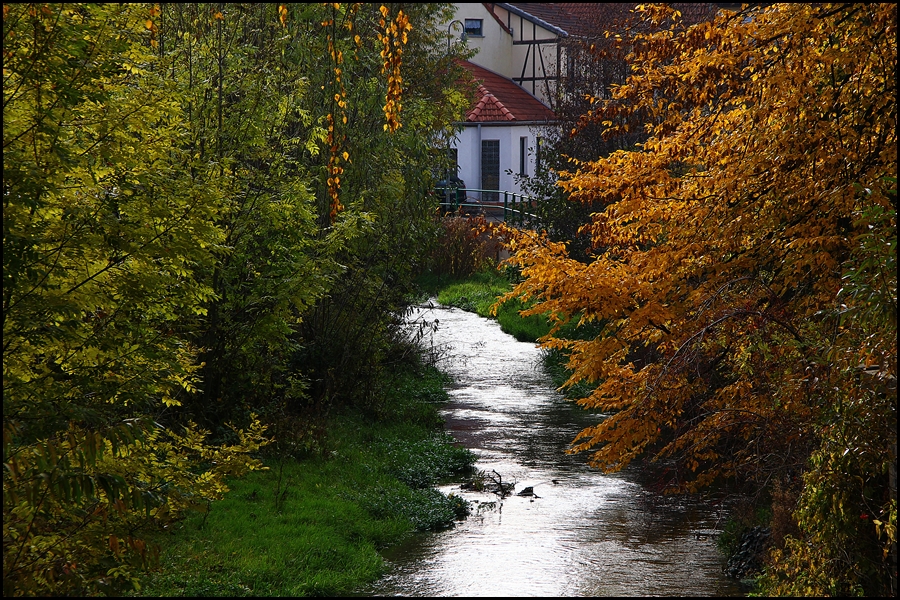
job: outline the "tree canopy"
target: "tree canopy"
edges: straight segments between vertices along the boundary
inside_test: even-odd
[[[32,4],[3,6],[3,441],[4,594],[109,594],[137,585],[137,570],[151,564],[156,551],[143,535],[189,509],[205,510],[227,490],[226,477],[262,467],[258,454],[273,432],[289,444],[310,444],[309,431],[336,402],[354,398],[370,372],[384,367],[417,261],[411,249],[437,237],[426,192],[430,185],[431,143],[463,107],[464,96],[450,89],[457,78],[436,24],[450,9],[445,5],[277,4]],[[408,94],[403,82],[411,73],[428,82]]]
[[[593,242],[588,264],[568,257],[566,245],[533,232],[504,232],[525,280],[510,294],[537,300],[530,314],[549,312],[560,322],[602,323],[602,334],[585,341],[548,335],[541,343],[570,352],[571,385],[584,379],[598,385],[580,404],[606,413],[602,422],[579,433],[570,450],[592,452],[590,463],[611,472],[642,456],[653,457],[670,465],[670,488],[689,492],[725,478],[757,486],[777,481],[802,487],[796,515],[801,542],[790,543],[776,561],[769,589],[785,593],[891,593],[896,562],[896,458],[896,117],[897,9],[892,5],[777,4],[724,12],[713,22],[677,28],[678,12],[657,4],[639,8],[651,27],[627,37],[629,72],[626,84],[614,87],[609,99],[594,98],[584,122],[604,125],[609,136],[640,126],[647,139],[636,148],[573,164],[558,182],[574,201],[607,206],[583,226]]]

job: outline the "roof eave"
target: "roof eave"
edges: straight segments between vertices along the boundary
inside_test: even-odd
[[[522,120],[510,121],[506,120],[502,121],[468,121],[454,122],[453,125],[456,126],[470,127],[477,126],[553,126],[559,123],[559,121],[554,119],[555,120]]]
[[[497,5],[514,14],[535,23],[548,30],[562,37],[568,37],[569,35],[566,31],[516,7],[506,3],[497,3]]]

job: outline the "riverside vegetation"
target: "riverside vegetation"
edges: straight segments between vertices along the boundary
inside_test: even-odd
[[[7,4],[3,5],[3,595],[115,595],[137,590],[160,559],[171,577],[184,567],[185,587],[204,560],[182,543],[202,524],[195,540],[238,553],[209,567],[225,571],[242,552],[223,540],[266,519],[311,519],[312,491],[333,499],[332,523],[354,520],[344,500],[356,502],[372,524],[338,528],[353,545],[378,547],[409,529],[446,523],[452,505],[421,486],[469,459],[434,436],[435,420],[386,392],[416,356],[402,322],[413,284],[438,236],[437,202],[425,201],[441,163],[436,150],[464,113],[470,90],[456,59],[465,55],[459,45],[448,50],[440,23],[451,19],[452,6],[436,4]],[[222,590],[252,593],[290,593],[237,571]],[[353,585],[323,579],[290,584],[292,592],[347,592]],[[297,535],[270,530],[266,553]],[[145,582],[160,593],[176,593],[180,583]],[[411,472],[392,470],[412,453]],[[404,78],[420,82],[401,98]],[[315,563],[316,549],[294,555]],[[232,507],[269,495],[246,510]]]
[[[590,453],[589,464],[612,473],[639,459],[658,460],[671,467],[666,487],[672,492],[694,492],[727,483],[772,508],[769,534],[760,591],[775,595],[897,595],[896,483],[897,277],[896,4],[783,4],[721,9],[713,20],[690,25],[674,5],[639,5],[633,12],[639,23],[590,42],[595,56],[624,57],[623,70],[602,69],[620,79],[585,96],[586,110],[570,135],[588,126],[619,149],[589,155],[568,153],[552,176],[567,201],[581,205],[580,246],[550,229],[544,233],[510,229],[505,236],[512,262],[524,276],[510,296],[536,300],[530,311],[568,321],[602,323],[601,334],[587,341],[556,332],[541,342],[545,347],[569,350],[570,384],[584,380],[597,386],[578,403],[605,416],[581,432],[570,450]]]
[[[337,595],[349,593],[385,572],[379,551],[401,541],[413,531],[443,530],[468,514],[469,508],[463,498],[441,494],[432,487],[444,479],[476,475],[470,468],[477,457],[444,434],[438,409],[446,400],[447,377],[426,360],[427,354],[421,347],[396,348],[397,353],[407,357],[397,372],[379,382],[371,411],[346,410],[323,425],[321,436],[299,435],[292,443],[283,435],[276,444],[283,454],[268,453],[262,462],[269,468],[229,482],[232,491],[209,512],[191,515],[158,537],[166,549],[159,570],[142,580],[142,596],[203,595]],[[429,262],[432,267],[417,277],[415,300],[421,302],[435,296],[440,303],[488,316],[498,297],[512,289],[515,272],[498,270],[486,239],[478,233],[478,221],[449,215],[441,220],[442,249],[453,238],[457,265],[468,265],[452,273],[440,263],[448,254],[436,251]],[[533,342],[549,331],[549,321],[541,316],[521,317],[521,303],[508,300],[497,313],[502,327],[520,340]],[[559,384],[566,376],[562,360],[547,360]]]
[[[465,507],[428,491],[428,483],[472,460],[448,446],[416,406],[417,392],[391,399],[405,368],[422,375],[402,322],[422,271],[458,278],[476,273],[500,252],[463,219],[435,219],[436,202],[427,201],[442,154],[473,93],[456,60],[466,54],[444,37],[453,6],[430,4],[8,4],[4,4],[3,327],[3,554],[5,595],[113,595],[145,586],[158,592],[289,593],[258,557],[300,537],[290,527],[263,530],[262,521],[319,522],[309,536],[347,536],[280,556],[287,573],[307,563],[310,577],[290,583],[292,593],[340,593],[352,587],[325,568],[336,563],[361,580],[378,571],[375,550],[414,528],[438,527]],[[590,101],[583,121],[610,136],[642,141],[545,171],[570,207],[542,233],[506,229],[504,242],[521,274],[505,300],[554,319],[544,346],[566,354],[580,403],[610,416],[580,434],[575,450],[592,452],[590,463],[611,472],[644,457],[674,461],[672,489],[685,492],[728,481],[744,487],[771,509],[763,593],[815,595],[896,595],[896,5],[759,4],[721,13],[714,22],[685,27],[673,7],[643,4],[634,14],[644,25],[607,38],[629,64],[625,79]],[[243,532],[270,534],[255,552],[225,541]],[[519,339],[536,337],[548,321],[519,322]],[[487,300],[466,289],[458,299],[473,308]],[[160,558],[170,567],[149,580],[143,575]],[[497,309],[502,325],[518,308],[504,301]]]
[[[230,482],[231,492],[207,514],[194,514],[160,536],[165,549],[159,571],[143,580],[142,595],[155,596],[279,596],[346,595],[385,571],[379,551],[402,540],[412,532],[447,528],[469,511],[462,498],[443,495],[432,487],[446,477],[464,475],[476,458],[469,450],[453,445],[443,430],[438,408],[446,399],[445,377],[432,366],[416,361],[407,364],[395,377],[381,382],[378,407],[370,416],[348,410],[327,422],[327,439],[318,448],[302,447],[263,459],[269,468]]]
[[[443,495],[431,487],[447,478],[472,476],[471,467],[477,457],[444,434],[438,409],[447,399],[447,377],[426,361],[422,348],[397,348],[397,353],[408,357],[395,374],[379,382],[371,411],[346,410],[323,425],[321,436],[298,436],[292,443],[283,435],[276,444],[282,455],[269,451],[262,461],[268,468],[228,482],[231,490],[209,513],[192,514],[158,537],[165,549],[159,570],[142,580],[142,596],[217,595],[344,595],[385,572],[379,551],[401,541],[413,531],[443,530],[468,514],[469,507],[461,497]],[[439,263],[445,252],[435,252],[429,269],[416,279],[418,302],[435,295],[440,303],[488,316],[497,298],[512,289],[515,271],[499,271],[485,243],[466,244],[457,239],[457,264],[467,263],[475,271],[447,272]],[[549,331],[549,320],[540,316],[521,317],[521,302],[507,301],[497,313],[502,327],[520,340],[533,342]],[[479,239],[477,222],[451,216],[441,220],[443,241],[461,236]],[[559,384],[567,377],[561,359],[547,361]]]

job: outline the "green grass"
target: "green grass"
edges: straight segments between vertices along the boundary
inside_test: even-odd
[[[551,321],[543,314],[524,316],[520,315],[519,312],[528,308],[534,303],[525,303],[519,299],[510,299],[498,308],[496,318],[502,330],[514,337],[519,341],[528,342],[536,342],[551,331]]]
[[[267,458],[268,471],[256,472],[230,483],[232,490],[205,515],[192,515],[156,540],[162,545],[161,569],[144,580],[142,594],[150,596],[269,596],[346,595],[382,574],[385,568],[379,551],[398,542],[415,530],[435,530],[445,528],[467,513],[467,504],[458,497],[446,497],[431,487],[443,479],[468,470],[476,459],[469,451],[451,444],[452,439],[438,427],[437,405],[446,399],[442,376],[431,368],[419,372],[402,374],[381,407],[382,417],[375,419],[349,412],[332,419],[325,453],[305,460]]]
[[[503,274],[493,269],[478,272],[463,280],[447,280],[437,291],[437,299],[442,304],[456,307],[478,314],[483,317],[490,317],[490,307],[496,302],[498,297],[512,289],[513,285]]]

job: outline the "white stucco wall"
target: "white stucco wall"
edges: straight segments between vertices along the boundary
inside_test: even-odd
[[[467,40],[467,48],[476,50],[477,54],[469,60],[479,65],[509,78],[512,68],[512,38],[500,25],[481,3],[456,3],[455,8],[455,19],[464,23],[466,19],[481,19],[483,23],[483,37],[469,36]],[[461,26],[456,23],[451,30],[451,34],[458,40],[461,33]],[[450,25],[446,24],[445,29]]]
[[[479,128],[476,123],[466,126],[451,143],[457,150],[459,169],[458,175],[470,189],[480,189],[482,180],[481,163],[481,140],[500,140],[500,190],[518,193],[522,193],[521,189],[516,183],[513,175],[519,173],[520,163],[520,137],[527,137],[526,152],[526,168],[528,176],[535,173],[535,151],[536,139],[541,133],[541,128],[527,125],[513,125],[493,126],[484,124]],[[471,193],[470,195],[477,198],[479,194]],[[507,173],[508,169],[514,174]]]

